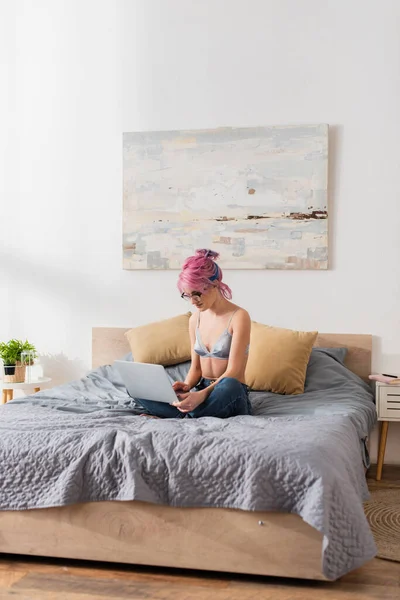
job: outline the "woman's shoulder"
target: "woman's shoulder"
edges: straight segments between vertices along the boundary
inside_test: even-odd
[[[248,311],[242,307],[241,307],[237,305],[233,305],[234,314],[233,315],[232,321],[237,321],[235,322],[242,321],[250,321],[250,315]]]
[[[197,325],[198,319],[198,314],[197,312],[193,312],[190,317],[189,320],[189,327],[193,327],[193,326]]]

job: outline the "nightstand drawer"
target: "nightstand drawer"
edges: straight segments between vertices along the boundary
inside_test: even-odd
[[[383,386],[379,388],[378,409],[378,418],[385,419],[396,420],[400,420],[400,386],[392,387],[387,386],[383,387]]]

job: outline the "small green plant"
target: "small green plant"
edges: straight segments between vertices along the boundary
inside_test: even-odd
[[[22,352],[27,351],[33,352],[34,358],[38,355],[35,347],[30,343],[26,340],[24,343],[22,340],[10,339],[7,343],[3,342],[0,343],[0,356],[5,366],[13,366],[21,361],[21,356]]]

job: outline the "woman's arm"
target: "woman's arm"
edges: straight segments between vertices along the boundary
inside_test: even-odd
[[[197,319],[197,315],[193,313],[190,318],[189,323],[189,330],[191,346],[191,366],[184,383],[188,385],[189,389],[191,389],[196,386],[200,379],[202,375],[200,360],[199,355],[194,352],[195,336],[195,332]]]

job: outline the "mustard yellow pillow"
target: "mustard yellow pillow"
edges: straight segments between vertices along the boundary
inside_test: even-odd
[[[251,328],[249,356],[245,374],[245,382],[251,389],[269,391],[281,394],[298,394],[303,393],[307,366],[312,348],[319,332],[303,332],[269,326],[258,323],[252,321]]]
[[[131,329],[125,333],[130,346],[134,361],[146,363],[159,364],[166,366],[177,364],[189,360],[191,356],[191,348],[189,332],[189,320],[191,312],[161,321],[148,324]]]

